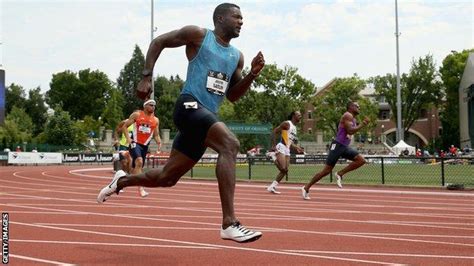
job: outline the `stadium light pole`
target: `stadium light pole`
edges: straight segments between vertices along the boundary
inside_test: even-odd
[[[400,140],[404,140],[404,133],[402,127],[402,121],[401,102],[401,98],[400,77],[400,72],[399,51],[399,38],[400,34],[398,28],[398,2],[399,1],[395,0],[395,7],[396,29],[396,34],[395,32],[396,40],[396,56],[397,72],[396,87],[397,85],[396,91],[397,89],[397,144]]]
[[[154,24],[154,0],[151,0],[151,35],[151,41],[153,41],[154,37],[154,33],[155,29]],[[153,71],[151,74],[151,84],[152,92],[150,96],[150,99],[154,99],[154,82]]]

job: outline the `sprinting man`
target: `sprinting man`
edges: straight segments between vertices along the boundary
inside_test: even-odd
[[[142,173],[144,164],[152,137],[158,145],[158,150],[161,150],[161,140],[159,134],[159,119],[153,114],[157,103],[151,99],[144,102],[143,106],[143,110],[134,111],[125,122],[122,128],[122,132],[127,132],[129,127],[132,126],[132,134],[125,134],[126,140],[132,160],[131,167],[131,174],[138,174]],[[145,197],[149,195],[142,186],[139,186],[138,190],[141,197]]]
[[[309,200],[309,188],[332,171],[338,160],[341,157],[352,161],[350,164],[335,174],[338,187],[342,189],[342,179],[345,174],[360,167],[366,163],[365,158],[354,149],[348,146],[352,140],[350,136],[354,134],[369,123],[369,119],[365,117],[361,124],[357,125],[355,117],[360,113],[359,109],[360,107],[358,103],[350,101],[347,105],[347,111],[342,116],[339,123],[337,135],[335,139],[331,144],[325,166],[322,171],[316,174],[309,183],[302,187],[302,196],[305,200]]]
[[[220,232],[220,237],[238,242],[249,242],[259,239],[263,233],[248,229],[241,225],[235,214],[234,207],[235,175],[236,159],[240,144],[236,137],[231,132],[224,123],[218,121],[216,114],[221,103],[225,97],[232,102],[236,101],[248,91],[253,81],[260,73],[265,63],[263,54],[259,51],[252,61],[249,74],[243,77],[244,58],[242,53],[230,44],[231,39],[239,37],[243,21],[239,5],[225,3],[217,6],[213,13],[214,31],[196,26],[187,26],[161,35],[153,40],[147,53],[142,79],[137,88],[137,95],[144,97],[151,94],[151,75],[156,61],[163,49],[185,46],[186,55],[189,62],[186,82],[176,103],[173,118],[179,132],[174,140],[169,160],[163,169],[154,169],[143,174],[129,176],[120,171],[116,173],[112,182],[101,190],[98,196],[98,202],[103,202],[122,188],[129,186],[162,187],[171,187],[200,160],[208,146],[219,154],[216,167],[216,171],[222,210],[222,226]]]
[[[299,111],[294,111],[289,115],[288,120],[283,122],[277,127],[273,131],[272,146],[275,151],[275,158],[274,162],[279,171],[275,179],[267,188],[268,192],[276,194],[282,193],[276,189],[279,184],[283,178],[288,173],[288,169],[290,162],[290,151],[292,148],[296,150],[297,153],[303,153],[304,151],[302,148],[296,145],[297,139],[297,129],[296,125],[300,122],[302,116]],[[275,146],[276,140],[277,135],[281,135],[279,143]]]

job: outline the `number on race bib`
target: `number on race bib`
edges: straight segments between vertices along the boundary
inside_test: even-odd
[[[208,73],[206,86],[208,91],[211,93],[216,94],[222,96],[224,95],[229,83],[229,77],[224,73],[219,72],[215,71],[209,71]]]
[[[139,132],[147,134],[151,133],[151,128],[147,125],[140,125],[138,131],[139,129]]]

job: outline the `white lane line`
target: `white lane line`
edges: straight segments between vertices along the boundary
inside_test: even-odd
[[[447,229],[466,230],[474,230],[469,228],[463,227],[452,227],[431,225],[417,224],[411,224],[402,222],[384,221],[365,221],[357,220],[335,219],[309,218],[307,217],[303,218],[299,216],[284,216],[289,219],[293,219],[317,221],[338,221],[358,223],[381,224],[385,225],[388,224],[398,225],[405,226],[422,227],[441,228]],[[176,210],[191,211],[220,213],[220,210],[212,211],[204,210],[189,208],[181,208],[175,207],[171,208],[161,207],[156,207],[156,206],[152,208],[158,208]],[[41,199],[53,199],[65,201],[86,202],[90,201],[81,200],[63,199],[58,198],[42,197],[37,197],[31,196],[32,198]],[[141,205],[119,204],[113,204],[116,206],[134,207],[141,208],[151,208],[148,206]],[[261,215],[258,217],[272,217],[282,219],[282,217],[278,215]],[[241,213],[243,214],[254,215],[254,213]],[[85,193],[77,193],[80,194],[87,194]],[[413,216],[413,213],[408,215]],[[251,217],[247,219],[252,219]],[[57,190],[54,192],[58,192]],[[429,216],[432,217],[433,215]],[[107,205],[110,206],[110,204]]]
[[[315,231],[292,229],[287,229],[267,227],[256,227],[254,228],[262,231],[269,230],[274,231],[295,233],[329,235],[331,236],[348,237],[370,239],[388,240],[410,242],[427,243],[458,246],[463,246],[474,247],[474,244],[470,244],[451,242],[424,240],[412,239],[406,238],[384,237],[376,236],[360,235],[348,233],[337,233],[322,231]],[[25,208],[47,210],[52,210],[63,211],[67,213],[76,214],[84,214],[101,216],[112,217],[130,218],[132,219],[141,220],[162,221],[174,223],[196,224],[201,225],[209,225],[220,226],[220,224],[202,222],[190,221],[175,219],[162,219],[143,217],[138,217],[135,215],[123,215],[109,214],[89,212],[82,211],[62,210],[45,208],[24,206],[12,204],[7,204],[8,206],[12,206],[21,208]],[[1,206],[6,204],[0,204]]]
[[[10,257],[14,258],[21,259],[25,260],[38,262],[51,264],[58,265],[62,265],[66,266],[73,265],[75,264],[70,264],[62,262],[60,262],[49,260],[42,259],[31,257],[14,254],[9,254]],[[11,238],[10,241],[12,241]]]
[[[283,251],[293,252],[310,253],[310,254],[314,253],[321,254],[329,254],[352,255],[356,255],[379,256],[386,256],[409,257],[415,257],[432,258],[455,259],[467,259],[471,260],[474,259],[474,257],[472,256],[462,256],[444,255],[436,254],[432,255],[428,254],[421,254],[399,253],[383,253],[361,252],[345,252],[333,251],[313,250],[285,250]]]
[[[346,258],[330,256],[317,255],[273,250],[253,248],[249,248],[240,246],[230,246],[196,242],[174,240],[170,239],[156,238],[121,234],[92,231],[75,229],[47,226],[17,222],[10,222],[10,224],[14,224],[33,227],[45,228],[57,230],[68,231],[98,235],[101,235],[134,239],[156,241],[167,242],[179,244],[183,244],[217,248],[232,249],[237,250],[257,252],[274,254],[283,255],[289,255],[305,257],[320,258],[334,260],[368,263],[372,264],[376,264],[393,265],[393,263],[378,261],[362,260]]]
[[[92,242],[70,241],[60,241],[40,240],[18,239],[14,239],[10,242],[34,243],[49,244],[62,244],[83,245],[87,245],[110,246],[116,246],[139,247],[150,247],[157,248],[155,247],[164,248],[173,248],[194,249],[220,249],[215,247],[197,246],[170,245],[148,244],[141,244],[121,243],[99,242]]]
[[[104,224],[85,224],[47,223],[35,223],[40,225],[61,226],[87,227],[98,227],[121,228],[129,228],[152,229],[175,230],[196,230],[196,227],[181,227],[159,226],[141,226],[126,225]],[[397,236],[410,237],[437,238],[451,238],[470,239],[474,239],[474,236],[462,235],[443,235],[421,234],[415,234],[393,233],[385,233],[363,232],[356,232],[338,231],[334,233],[345,234],[367,235],[382,236]],[[215,231],[215,228],[198,228],[201,230]],[[286,229],[277,229],[272,232],[284,232]],[[269,232],[269,230],[265,232]]]
[[[450,211],[460,211],[464,212],[468,211],[468,209],[462,208],[464,209],[459,209],[460,203],[456,201],[456,207],[452,206],[455,204],[450,205],[444,202],[436,205],[441,205],[443,206],[438,208],[428,207],[398,207],[396,208],[411,209],[437,209],[445,211],[448,206]],[[387,207],[386,205],[382,205],[364,204],[360,204],[355,206],[357,207],[371,208],[370,207],[376,208]],[[18,172],[13,175],[22,178],[32,180],[37,180],[37,179],[25,177],[18,174]],[[85,189],[89,189],[85,187],[84,188],[82,183],[75,183],[80,185],[74,188]],[[393,201],[381,200],[385,202],[407,203],[407,201]],[[330,204],[325,205],[343,206],[348,205],[343,203]],[[66,179],[67,178],[51,175],[47,175],[56,178]],[[189,182],[189,184],[200,184],[197,182]],[[271,201],[275,204],[274,199],[269,199],[266,201]],[[171,194],[166,192],[159,192],[162,194]],[[465,206],[472,206],[471,202]],[[216,197],[214,196],[202,196],[205,197]],[[54,185],[58,187],[64,187],[59,185]],[[437,204],[435,203],[426,203],[429,204]],[[65,187],[69,188],[72,186],[67,186]],[[352,196],[349,200],[353,200]],[[343,197],[342,200],[346,200]],[[451,218],[451,215],[447,216]],[[470,211],[474,209],[469,209]],[[66,180],[70,180],[69,178]],[[92,187],[89,188],[92,189]],[[337,196],[340,197],[340,195]],[[342,198],[337,198],[340,199]],[[264,201],[266,200],[261,200]],[[416,202],[419,203],[421,202]],[[396,206],[391,206],[394,207]]]
[[[370,235],[379,236],[377,235],[386,236],[394,236],[413,237],[420,237],[439,238],[451,238],[470,239],[474,239],[474,236],[464,235],[444,235],[418,234],[414,234],[394,233],[384,233],[364,232],[339,232],[342,233],[355,234],[366,235]]]
[[[40,184],[39,185],[51,187],[52,186],[62,188],[71,188],[71,186],[52,185]],[[368,204],[363,204],[363,206],[359,205],[352,205],[352,207],[362,207],[367,208],[372,206],[366,205]],[[166,192],[160,191],[160,194],[167,195],[176,193]],[[16,174],[17,177],[28,179],[32,179],[31,178],[20,176],[22,175]],[[423,214],[419,214],[417,215],[423,216],[427,216],[432,217],[433,213],[431,215]],[[93,189],[91,188],[79,187],[75,187],[75,188],[80,189]],[[7,182],[12,183],[10,182],[21,184],[21,182],[10,181],[4,180]],[[383,205],[381,206],[377,206],[386,208],[388,206]],[[16,188],[20,189],[25,189],[27,188],[23,188],[17,187]],[[77,192],[69,192],[67,193],[72,193],[77,194]],[[338,210],[343,212],[347,212],[349,211]],[[397,213],[399,216],[399,214],[404,215],[404,213]],[[439,216],[446,216],[446,214],[442,215]],[[450,217],[454,214],[452,214],[447,217]],[[9,188],[15,188],[16,187],[8,187]],[[29,189],[34,191],[36,189]],[[216,196],[212,198],[216,198],[218,196]],[[258,204],[256,205],[260,205],[262,204]],[[443,207],[446,208],[446,206]],[[57,191],[60,192],[62,191]],[[412,215],[414,214],[409,214]]]
[[[260,214],[256,217],[254,213],[241,212],[241,215],[251,215],[244,219],[251,220],[255,219],[260,220],[283,220],[306,221],[337,222],[342,222],[366,224],[394,225],[412,227],[451,229],[466,231],[473,231],[474,229],[465,226],[460,227],[432,225],[420,223],[416,224],[408,222],[383,220],[353,220],[345,219],[323,218],[296,216],[288,216],[274,215]],[[188,212],[191,211],[196,212],[221,213],[220,210],[211,211],[209,210],[202,210],[199,208],[191,208],[169,207],[135,205],[131,204],[109,203],[106,207],[122,207],[145,208],[162,209],[178,211],[184,211]],[[137,218],[146,219],[152,219],[164,221],[174,221],[176,220],[162,219],[165,217],[183,217],[174,215],[169,216],[163,215],[153,215],[147,214],[143,215],[135,214],[132,218],[139,219]],[[65,211],[68,213],[72,213],[68,210],[59,209],[33,208],[35,206],[31,206],[24,204],[19,205],[11,204],[6,204],[0,203],[0,205],[11,206],[15,206],[23,208],[28,208],[50,210]],[[31,198],[38,199],[59,200],[71,202],[89,202],[84,200],[67,199],[44,197],[34,196],[30,196]],[[97,207],[100,205],[91,204],[90,207]],[[76,215],[83,215],[83,212],[76,213]],[[115,215],[123,215],[120,213],[117,213]],[[214,216],[209,216],[207,217],[214,218]],[[129,214],[122,214],[126,216]]]
[[[418,191],[396,190],[380,190],[372,189],[350,188],[345,188],[342,190],[349,192],[361,192],[368,193],[387,194],[410,195],[438,195],[458,197],[474,197],[474,193],[466,192],[457,192],[441,191],[437,192],[431,191]],[[99,178],[104,178],[100,176],[87,175],[76,173],[81,171],[88,172],[108,170],[113,170],[110,168],[92,168],[88,169],[77,169],[69,171],[69,173],[83,176]],[[217,183],[206,182],[192,181],[180,181],[180,183],[187,184],[196,184],[210,186],[217,186]],[[237,183],[237,186],[244,187],[257,188],[261,188],[266,186],[264,185],[259,185],[245,184]],[[342,191],[338,188],[334,188],[318,187],[318,190],[325,191]],[[286,186],[281,189],[296,190],[300,190],[301,187]],[[111,176],[107,177],[111,179]]]
[[[102,171],[113,171],[113,168],[109,167],[104,167],[106,168],[92,168],[76,169],[70,170],[69,173],[85,172]]]
[[[282,217],[290,219],[306,220],[315,221],[332,221],[360,223],[379,224],[384,224],[382,225],[390,224],[406,226],[421,227],[442,228],[446,229],[467,230],[474,230],[474,229],[463,227],[455,227],[431,225],[420,223],[422,224],[412,224],[408,222],[388,221],[385,220],[379,221],[349,220],[345,219],[316,218],[309,217],[295,216],[291,216],[271,215],[263,214],[258,216],[264,218],[270,217],[279,218],[281,219]],[[120,206],[125,207],[146,208],[175,210],[176,211],[181,210],[186,211],[203,212],[220,213],[220,210],[211,211],[209,210],[203,210],[199,208],[166,207],[156,206],[150,206],[135,204],[110,203],[106,205],[109,207],[115,206],[114,207]],[[88,203],[91,201],[83,200],[79,200],[58,198],[35,196],[31,196],[21,195],[24,197],[28,197],[36,199],[58,200],[62,201]],[[415,214],[403,213],[403,215],[413,216],[417,216]],[[242,214],[254,215],[254,213],[248,213],[242,212]],[[423,215],[428,217],[432,217],[435,215]],[[87,193],[76,193],[74,194],[85,194],[90,195]],[[95,207],[99,205],[94,204],[90,207]],[[5,193],[9,196],[11,194]],[[56,190],[55,192],[61,192]],[[397,215],[402,215],[401,213]]]
[[[259,214],[261,215],[257,217],[249,216],[251,217],[240,216],[246,220],[267,220],[278,221],[280,220],[305,221],[336,222],[362,223],[367,224],[378,224],[385,225],[389,224],[412,227],[425,227],[429,228],[452,229],[468,231],[474,231],[474,228],[464,228],[472,224],[465,223],[438,223],[440,224],[459,225],[464,227],[436,226],[430,225],[431,223],[395,221],[380,220],[376,221],[368,220],[363,221],[359,220],[338,219],[324,218],[299,217],[285,216],[277,216],[261,217],[265,215]],[[176,214],[172,215],[156,214],[134,214],[134,217],[153,218],[159,219],[160,218],[198,218],[219,219],[220,215],[182,215]],[[54,212],[24,211],[19,211],[14,210],[9,213],[41,214],[70,215],[70,213]],[[22,208],[39,206],[38,207],[52,206],[47,204],[43,205],[20,204]],[[196,209],[190,208],[186,208],[181,210],[196,211]],[[115,215],[130,215],[127,213],[115,213]],[[91,205],[72,205],[75,206],[91,207]],[[207,211],[210,212],[220,213],[220,210],[216,211]],[[73,214],[76,215],[88,215],[86,214]],[[65,205],[62,207],[67,207],[71,205]],[[63,205],[55,206],[58,207]]]
[[[58,226],[79,227],[100,227],[105,228],[103,227],[114,228],[127,228],[148,229],[153,229],[174,230],[196,230],[196,227],[181,227],[159,226],[142,226],[126,225],[104,224],[75,224],[55,223],[34,223],[38,225],[54,226]],[[214,231],[217,229],[214,227],[212,228],[199,228],[200,231]]]
[[[83,174],[82,172],[89,172],[108,171],[113,171],[113,168],[87,168],[85,169],[78,169],[70,170],[69,173],[70,174],[78,176],[94,178],[103,179],[110,179],[113,177],[113,173],[107,176],[103,176]]]
[[[411,209],[430,209],[430,210],[434,209],[441,210],[445,211],[448,206],[444,205],[438,208],[424,207],[398,207],[396,208]],[[432,213],[430,214],[415,214],[419,216],[430,217],[439,217],[443,218],[446,217],[450,218],[454,217],[453,214],[438,214],[438,216],[433,216],[436,215]],[[352,207],[377,208],[386,208],[386,205],[378,205],[360,204],[354,205],[353,203]],[[463,213],[470,212],[465,209],[458,209],[454,207],[450,207],[450,211],[462,211]],[[15,176],[22,178],[31,180],[35,180],[35,179],[22,176],[16,173],[15,172]],[[327,205],[336,206],[334,207],[342,206],[347,207],[347,204],[326,204]],[[169,195],[175,193],[167,192],[160,191],[160,194]],[[52,186],[66,188],[71,188],[71,186],[66,186],[54,185]],[[398,212],[396,213],[390,213],[393,215],[405,215],[407,214]],[[361,211],[352,211],[336,210],[342,212],[353,212],[358,213]],[[380,212],[373,212],[363,211],[367,213],[371,213],[380,214]],[[80,189],[90,189],[85,187],[74,187]],[[210,197],[214,198],[217,196],[201,196],[204,197]],[[416,215],[410,212],[409,216],[414,216]],[[261,205],[262,204],[257,204],[254,206]],[[39,185],[48,186],[43,184]],[[14,182],[13,180],[8,182]],[[75,191],[71,193],[76,193]],[[463,214],[462,216],[467,216]],[[82,185],[82,183],[78,183]],[[179,190],[182,191],[184,190]],[[333,211],[335,210],[330,210]]]
[[[353,220],[345,219],[323,218],[296,216],[288,216],[274,215],[260,214],[256,217],[254,213],[241,212],[241,215],[250,215],[250,217],[246,217],[246,219],[256,219],[261,220],[265,219],[278,220],[301,220],[305,221],[340,222],[367,224],[394,225],[413,227],[451,229],[466,231],[473,231],[474,228],[462,227],[439,226],[423,224],[414,224],[403,222],[380,220]],[[116,207],[120,206],[122,207],[145,208],[162,209],[178,211],[184,211],[188,212],[191,211],[196,212],[221,213],[220,210],[213,211],[207,210],[202,210],[198,208],[170,207],[135,205],[133,204],[109,203],[105,206]],[[89,213],[85,212],[77,212],[66,209],[52,209],[30,206],[22,204],[18,205],[14,204],[0,203],[0,205],[16,207],[27,208],[52,211],[51,210],[63,211],[67,213],[72,213],[80,215]],[[177,221],[175,220],[165,219],[156,217],[164,217],[161,215],[140,215],[134,214],[133,219],[152,219],[164,221]],[[71,202],[90,202],[85,200],[68,199],[34,196],[29,197],[36,199],[59,200]],[[97,207],[100,205],[91,204],[90,207]],[[127,217],[128,213],[123,215]]]

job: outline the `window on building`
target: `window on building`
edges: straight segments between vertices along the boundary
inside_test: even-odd
[[[307,114],[308,119],[312,119],[312,111],[308,111]]]
[[[380,110],[379,112],[378,119],[381,120],[388,120],[390,117],[390,111],[388,110]]]
[[[425,109],[420,109],[419,114],[418,120],[419,119],[424,119],[428,118],[428,111]]]
[[[307,133],[312,134],[312,128],[308,128],[307,131]]]

